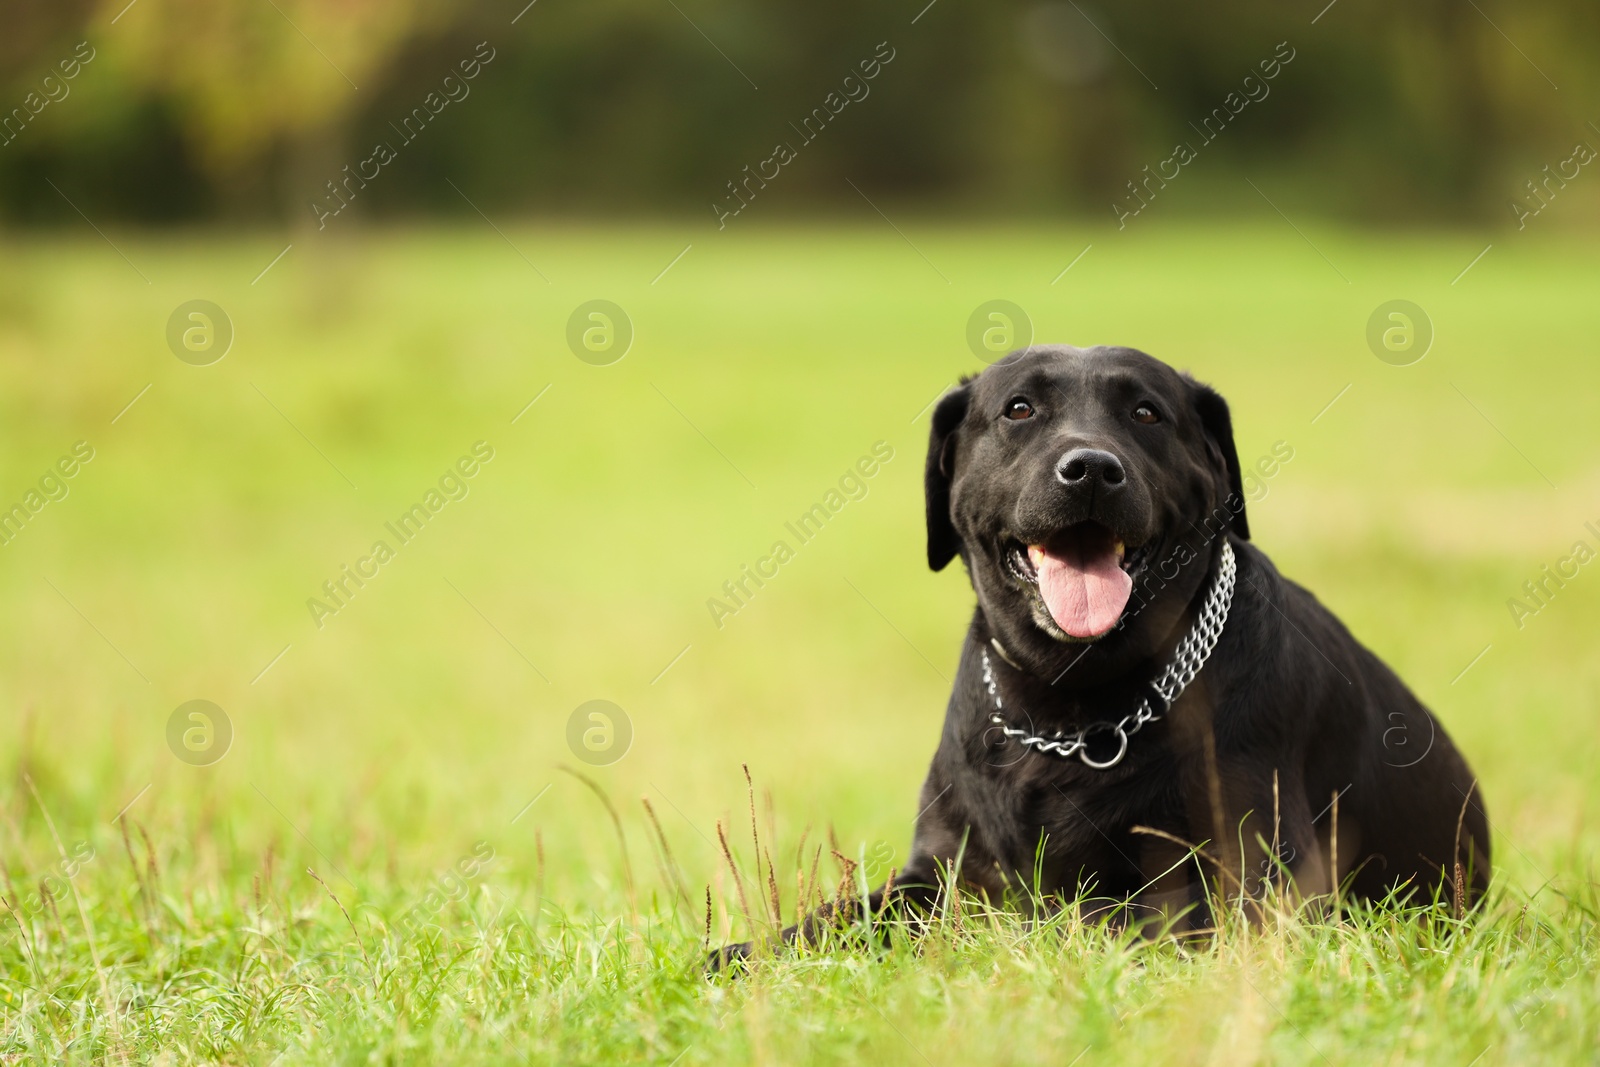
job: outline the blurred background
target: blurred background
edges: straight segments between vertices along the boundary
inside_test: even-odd
[[[1104,216],[1148,163],[1154,169],[1180,139],[1203,143],[1202,122],[1285,43],[1292,61],[1213,143],[1168,210],[1203,214],[1256,206],[1239,173],[1336,218],[1397,224],[1508,220],[1508,199],[1595,130],[1600,9],[1577,0],[1520,5],[1451,0],[1236,3],[1223,10],[1166,0],[968,4],[903,0],[752,5],[718,0],[538,0],[271,1],[218,4],[195,0],[11,0],[0,50],[0,105],[9,111],[0,152],[0,220],[14,225],[74,222],[75,214],[46,178],[97,222],[309,224],[308,203],[396,128],[483,41],[496,56],[446,119],[404,148],[405,162],[361,192],[352,214],[369,220],[472,215],[447,178],[484,210],[552,215],[702,214],[782,139],[796,140],[803,119],[885,40],[895,59],[866,86],[871,95],[804,152],[763,209],[769,218],[823,210],[864,211],[845,179],[922,207],[985,217]],[[57,68],[84,41],[93,55],[78,78],[62,79]]]
[[[18,878],[56,863],[31,779],[67,841],[113,856],[124,817],[140,826],[189,907],[227,909],[278,855],[294,894],[321,893],[296,872],[315,864],[351,899],[402,914],[438,870],[490,840],[497,890],[526,903],[543,843],[551,896],[567,906],[616,911],[626,875],[597,797],[559,766],[588,773],[619,809],[637,869],[649,868],[640,795],[650,796],[697,895],[718,873],[717,820],[744,825],[745,765],[773,802],[783,857],[808,824],[883,871],[903,856],[972,599],[963,574],[925,569],[920,473],[928,407],[948,384],[1030,339],[1136,345],[1216,385],[1233,405],[1240,457],[1264,461],[1249,509],[1257,542],[1415,686],[1482,775],[1504,873],[1524,888],[1578,872],[1595,846],[1600,571],[1590,564],[1541,599],[1523,591],[1583,541],[1600,550],[1600,264],[1597,260],[1600,8],[1573,0],[1521,6],[1493,0],[1043,3],[884,2],[284,0],[10,0],[0,47],[0,508],[23,509],[0,550],[0,672],[8,827]],[[730,617],[713,603],[880,441],[893,458]],[[230,739],[185,747],[193,699],[221,710]],[[591,700],[618,708],[614,749],[586,748]],[[1411,301],[1404,350],[1383,347],[1394,300]],[[389,528],[419,502],[437,512],[408,540]],[[113,895],[126,879],[109,862],[88,869]],[[1016,309],[991,345],[994,300]]]

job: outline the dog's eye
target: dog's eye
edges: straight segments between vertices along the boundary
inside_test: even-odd
[[[1133,410],[1133,418],[1137,421],[1144,424],[1153,424],[1160,421],[1160,416],[1150,404],[1141,404]]]
[[[1005,413],[1006,418],[1014,421],[1031,418],[1034,413],[1034,409],[1025,399],[1018,397],[1013,399],[1008,403]]]

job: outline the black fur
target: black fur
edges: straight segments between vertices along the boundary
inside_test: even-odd
[[[925,463],[925,502],[927,521],[927,549],[929,565],[936,572],[942,570],[959,551],[960,542],[950,518],[950,451],[947,447],[954,432],[966,415],[969,396],[968,383],[964,380],[960,386],[941,398],[932,415],[932,440]]]
[[[1335,879],[1356,898],[1378,899],[1394,890],[1419,902],[1441,892],[1460,908],[1482,894],[1490,874],[1487,816],[1475,778],[1440,726],[1391,670],[1361,644],[1311,594],[1287,579],[1251,543],[1228,405],[1214,390],[1133,349],[1049,346],[1014,354],[947,394],[934,410],[926,470],[928,560],[937,571],[960,553],[978,597],[938,746],[920,796],[912,851],[891,892],[914,911],[935,898],[940,870],[957,861],[964,886],[999,901],[1035,884],[1060,900],[1087,894],[1124,921],[1151,914],[1203,929],[1216,891],[1253,896],[1286,875],[1305,898],[1329,894]],[[1041,733],[1119,719],[1130,711],[1195,620],[1226,538],[1236,554],[1238,574],[1229,620],[1209,661],[1165,717],[1133,736],[1124,761],[1108,771],[1024,749],[993,730],[981,659],[987,650],[1012,723]],[[1034,544],[1067,525],[1091,519],[1113,529],[1137,558],[1134,591],[1116,629],[1093,641],[1070,638],[1041,619],[1036,594],[1006,566],[1007,544]],[[1110,451],[1126,468],[1125,482],[1082,489],[1054,476],[1063,456],[1076,447]],[[787,941],[860,915],[858,905],[825,909],[782,933]],[[1034,416],[1021,422],[1002,417],[1017,396],[1029,401]],[[746,943],[714,953],[713,968],[750,954]],[[1152,405],[1160,420],[1148,425],[1131,417],[1138,404]],[[1185,843],[1203,847],[1207,860],[1185,862]],[[882,889],[866,903],[876,911],[886,903]]]

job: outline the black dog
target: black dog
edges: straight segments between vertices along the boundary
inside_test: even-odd
[[[1288,580],[1251,544],[1228,406],[1214,390],[1131,348],[1050,346],[1014,353],[944,396],[935,408],[925,474],[929,563],[936,572],[961,555],[978,597],[939,745],[921,793],[911,856],[889,891],[914,911],[935,901],[943,869],[996,901],[1023,891],[1099,901],[1121,922],[1149,915],[1191,930],[1208,927],[1217,889],[1250,899],[1275,882],[1302,898],[1326,895],[1337,885],[1358,898],[1448,899],[1461,909],[1482,893],[1490,875],[1487,819],[1474,777],[1443,731],[1401,681],[1308,592]],[[782,934],[789,941],[861,916],[859,903],[825,909]],[[750,954],[747,943],[717,952],[713,967]],[[886,904],[882,888],[865,903],[877,915]]]

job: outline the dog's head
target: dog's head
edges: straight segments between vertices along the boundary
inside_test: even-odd
[[[1218,539],[1231,533],[1249,538],[1241,481],[1227,404],[1216,392],[1138,350],[1111,347],[1038,346],[1010,355],[945,395],[935,408],[925,473],[929,564],[939,571],[958,553],[963,557],[990,628],[1015,660],[1044,673],[1083,660],[1073,675],[1090,681],[1151,653],[1167,637],[1204,579]]]

